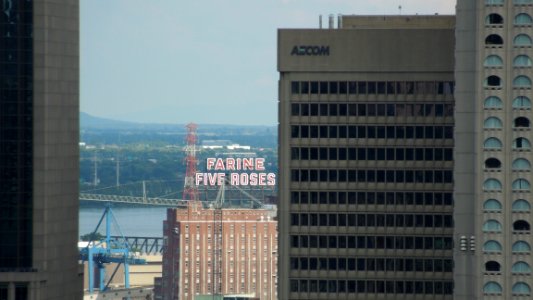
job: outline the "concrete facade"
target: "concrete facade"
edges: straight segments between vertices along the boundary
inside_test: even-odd
[[[217,241],[214,228],[221,225],[214,221],[214,209],[203,209],[201,202],[190,202],[188,209],[169,209],[163,226],[166,250],[163,256],[163,275],[161,287],[161,294],[155,293],[155,299],[187,299],[192,300],[199,295],[213,294],[213,290],[218,282],[218,294],[222,295],[237,294],[249,294],[254,295],[254,299],[268,300],[277,298],[276,286],[277,282],[277,222],[270,217],[271,211],[263,209],[222,209],[221,234],[221,240]],[[218,262],[215,252],[218,248],[221,252]],[[221,246],[217,247],[218,242]]]
[[[33,0],[32,4],[33,16],[33,49],[32,53],[33,73],[33,198],[31,207],[32,247],[31,268],[19,271],[15,270],[0,271],[0,291],[3,284],[7,286],[7,299],[55,299],[82,299],[83,270],[78,261],[78,171],[79,111],[79,4],[77,0]],[[10,6],[10,1],[4,1],[3,5]]]
[[[452,299],[453,287],[452,261],[453,213],[453,163],[454,16],[346,16],[341,19],[342,29],[282,29],[278,31],[279,109],[279,230],[280,244],[279,267],[279,299]]]
[[[457,1],[456,54],[456,96],[455,205],[455,271],[454,276],[455,284],[454,299],[531,299],[531,256],[530,246],[533,242],[530,229],[531,181],[530,165],[531,155],[530,142],[533,138],[530,127],[531,113],[531,80],[532,76],[531,49],[533,1],[521,1],[478,0],[474,1]]]

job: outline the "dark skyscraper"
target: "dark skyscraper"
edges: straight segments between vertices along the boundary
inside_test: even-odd
[[[79,70],[79,9],[77,0],[5,0],[0,3],[0,238],[0,299],[80,299],[82,295],[82,271],[77,262],[78,204]]]
[[[284,28],[278,32],[279,108],[279,148],[280,184],[279,228],[280,266],[279,299],[452,299],[453,290],[452,255],[453,223],[452,216],[454,124],[454,16],[345,16],[340,18],[341,28],[292,30]]]

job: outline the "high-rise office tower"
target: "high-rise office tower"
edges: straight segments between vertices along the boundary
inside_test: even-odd
[[[531,144],[533,137],[531,131],[532,44],[533,32],[533,0],[478,0],[474,1],[457,1],[456,79],[457,85],[456,96],[455,204],[456,208],[454,215],[456,229],[454,257],[455,261],[455,299],[531,299],[531,246],[533,242],[531,235]]]
[[[82,299],[82,270],[78,264],[77,238],[78,234],[78,206],[79,66],[78,0],[6,0],[0,2],[0,240],[0,299]]]
[[[455,18],[451,16],[344,16],[339,19],[339,28],[294,30],[284,29],[278,31],[279,109],[279,155],[280,177],[279,220],[280,266],[279,299],[452,299],[453,289],[452,259],[453,221],[453,202],[454,50]]]

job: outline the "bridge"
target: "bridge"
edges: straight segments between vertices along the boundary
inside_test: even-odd
[[[111,195],[101,194],[83,193],[79,193],[79,201],[89,201],[106,202],[121,203],[130,204],[147,205],[154,206],[177,207],[186,207],[188,200],[175,199],[152,197],[137,197],[133,196]]]
[[[183,185],[175,181],[157,181],[155,180],[130,183],[117,186],[101,187],[90,189],[86,189],[80,192],[79,197],[80,201],[130,204],[137,205],[172,207],[187,207],[188,200],[176,198],[177,195],[182,195]],[[228,205],[235,205],[245,207],[252,207],[256,203],[262,202],[264,198],[275,194],[275,189],[271,187],[243,187],[227,186],[225,192]],[[200,201],[210,203],[215,199],[218,191],[218,187],[209,187],[203,186],[199,189]]]

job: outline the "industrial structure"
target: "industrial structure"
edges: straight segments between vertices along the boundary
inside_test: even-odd
[[[91,236],[93,237],[98,233],[103,221],[105,220],[105,240],[97,240],[89,239],[86,246],[80,249],[80,260],[88,263],[88,290],[91,295],[95,290],[95,268],[98,268],[98,291],[103,292],[107,291],[117,271],[123,265],[124,279],[124,288],[128,289],[130,286],[129,279],[129,268],[130,264],[136,265],[139,264],[146,264],[145,260],[136,257],[128,241],[121,232],[120,227],[113,213],[112,207],[108,204],[97,225]],[[112,274],[106,277],[106,266],[112,263],[116,264]],[[117,229],[120,236],[111,239],[111,230],[114,224]]]
[[[78,262],[78,251],[76,245],[78,240],[79,112],[79,0],[33,0],[29,1],[1,1],[0,7],[0,225],[1,246],[0,251],[0,299],[46,300],[51,299],[82,299],[83,268]]]
[[[338,28],[318,29],[279,29],[278,34],[279,106],[279,196],[280,260],[279,299],[453,299],[453,206],[454,98],[454,52],[455,20],[454,16],[339,16]]]
[[[163,226],[164,235],[163,278],[155,280],[155,299],[193,299],[207,295],[221,299],[226,295],[232,294],[260,299],[276,299],[277,263],[277,224],[271,210],[264,209],[261,202],[241,188],[237,187],[240,192],[240,196],[248,198],[251,206],[259,209],[236,207],[232,207],[233,201],[226,201],[226,179],[219,187],[216,197],[200,200],[200,194],[194,180],[197,169],[196,146],[197,141],[196,125],[192,123],[187,125],[186,145],[184,149],[187,154],[185,161],[187,166],[183,198],[188,204],[186,208],[167,209],[167,217]]]

